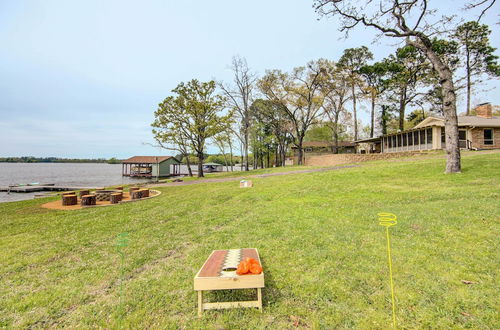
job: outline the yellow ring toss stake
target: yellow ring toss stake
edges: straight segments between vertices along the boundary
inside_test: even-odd
[[[396,327],[395,304],[394,286],[393,282],[391,254],[390,243],[389,227],[397,225],[397,218],[395,214],[389,213],[378,213],[379,221],[379,225],[384,226],[386,229],[388,261],[389,268],[390,282],[392,301],[392,305],[393,325],[395,329]]]

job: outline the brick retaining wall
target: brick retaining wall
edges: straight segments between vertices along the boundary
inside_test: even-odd
[[[398,153],[388,153],[366,154],[334,154],[312,155],[306,155],[305,160],[305,165],[314,166],[332,166],[350,163],[371,161],[378,160],[398,158],[406,157],[426,154],[421,152],[400,152]]]

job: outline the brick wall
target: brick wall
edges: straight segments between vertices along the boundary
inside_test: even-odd
[[[389,153],[367,154],[332,154],[322,155],[306,156],[305,161],[305,165],[314,166],[332,166],[350,163],[358,162],[362,162],[387,159],[391,159],[426,154],[421,152],[400,152],[398,153]]]
[[[493,145],[485,145],[484,142],[484,135],[483,128],[475,128],[471,130],[471,138],[472,146],[473,148],[484,149],[489,149],[500,148],[500,128],[493,128],[493,138],[494,140]]]

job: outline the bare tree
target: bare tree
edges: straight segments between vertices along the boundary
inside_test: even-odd
[[[272,145],[274,146],[275,158],[275,162],[276,166],[284,166],[285,164],[286,153],[290,142],[290,122],[286,113],[282,105],[269,100],[257,99],[252,105],[252,112],[253,116],[257,122],[262,123],[269,128],[268,134],[272,141]]]
[[[248,67],[246,59],[236,56],[232,60],[231,71],[232,69],[234,75],[232,85],[219,84],[229,103],[229,107],[234,110],[240,121],[239,125],[240,129],[235,132],[242,144],[243,160],[246,172],[249,170],[248,159],[249,138],[251,119],[250,108],[253,98],[253,93],[257,77]]]
[[[259,81],[259,86],[263,94],[270,100],[281,105],[292,124],[294,142],[298,149],[298,164],[303,165],[303,141],[307,130],[321,114],[321,111],[324,98],[321,88],[321,82],[323,70],[318,62],[311,62],[305,67],[301,67],[295,68],[291,74],[285,73],[279,70],[267,71],[266,75]]]
[[[445,126],[447,160],[445,173],[457,173],[461,171],[461,161],[458,140],[458,124],[456,106],[456,89],[454,85],[452,71],[447,63],[439,55],[433,47],[432,37],[448,31],[448,26],[452,23],[453,17],[444,15],[436,18],[436,10],[429,7],[428,0],[411,0],[407,1],[385,0],[362,2],[355,0],[315,0],[314,5],[318,14],[324,16],[340,16],[340,30],[347,34],[352,29],[360,25],[372,28],[389,37],[396,38],[403,38],[407,44],[412,45],[422,51],[430,62],[438,75],[443,92],[443,106]],[[491,2],[496,0],[490,0],[470,3],[476,6],[487,5],[491,6]]]
[[[339,146],[339,137],[342,132],[341,129],[341,123],[342,115],[346,120],[350,117],[345,109],[345,104],[352,99],[352,86],[349,82],[349,73],[341,66],[336,65],[336,63],[328,61],[323,64],[324,70],[324,77],[322,81],[322,91],[325,98],[322,106],[329,121],[327,125],[331,130],[332,132],[335,148],[334,152],[338,154]]]

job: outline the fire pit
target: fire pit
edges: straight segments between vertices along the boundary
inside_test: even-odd
[[[121,192],[117,190],[98,190],[92,193],[96,195],[96,200],[99,201],[110,201],[112,193]]]

